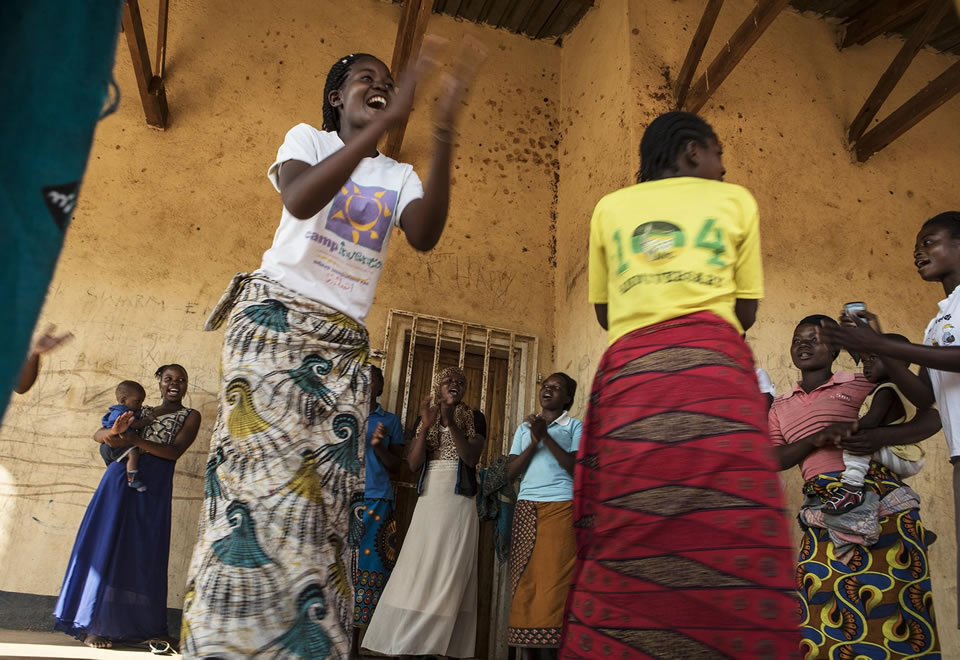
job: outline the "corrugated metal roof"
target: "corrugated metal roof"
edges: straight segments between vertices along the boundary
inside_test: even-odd
[[[840,19],[844,24],[849,25],[862,21],[879,11],[889,11],[888,4],[877,0],[792,0],[792,6],[799,11],[812,11],[826,17]],[[960,55],[960,19],[955,11],[949,10],[927,42],[928,46],[940,52],[950,52]],[[903,15],[886,30],[885,34],[903,37],[909,36],[915,24],[919,22],[929,3],[915,0],[899,0],[895,6]]]
[[[504,29],[536,39],[556,39],[568,34],[594,4],[594,0],[434,0],[433,12]],[[876,0],[792,0],[792,6],[799,11],[811,11],[827,17],[839,19],[848,24],[864,19],[872,13],[883,9],[883,3]],[[927,44],[940,52],[960,53],[960,20],[955,12],[949,11]],[[886,34],[908,35],[925,10],[926,3],[919,0],[899,0],[898,5],[905,8],[903,18],[889,28]],[[393,0],[399,4],[403,0]]]
[[[457,18],[501,28],[536,39],[555,39],[569,33],[579,22],[588,9],[593,6],[595,0],[434,0],[433,11]],[[402,0],[394,0],[399,5]]]

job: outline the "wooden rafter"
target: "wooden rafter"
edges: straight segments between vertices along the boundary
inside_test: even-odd
[[[840,47],[846,48],[855,44],[863,45],[878,36],[894,28],[921,11],[929,0],[882,0],[874,5],[872,9],[862,14],[849,23]]]
[[[754,44],[791,0],[762,0],[746,18],[690,91],[685,103],[685,109],[691,112],[698,112],[705,104],[716,89],[734,69]]]
[[[131,57],[138,88],[145,114],[147,124],[152,127],[164,130],[167,124],[168,111],[163,78],[152,72],[146,40],[139,8],[138,0],[125,0],[123,12],[123,27]],[[161,0],[160,4],[161,10],[158,33],[158,42],[163,42],[159,53],[160,71],[162,72],[162,63],[165,58],[166,20],[166,0]]]
[[[159,0],[158,17],[157,58],[156,68],[153,75],[163,81],[165,73],[165,68],[167,33],[169,6],[169,0]]]
[[[405,0],[403,7],[390,68],[395,74],[406,70],[420,50],[432,8],[433,0]],[[389,131],[386,137],[383,153],[393,158],[398,158],[406,128],[406,120]]]
[[[864,162],[877,152],[882,149],[960,92],[960,60],[948,68],[945,72],[929,83],[915,95],[858,140],[855,146],[858,161]]]
[[[852,142],[861,137],[909,66],[915,56],[929,39],[952,4],[951,0],[930,0],[923,17],[913,30],[893,61],[881,77],[851,125],[848,139]]]
[[[675,91],[675,104],[678,109],[683,107],[693,77],[722,6],[724,0],[707,0],[707,5],[694,35],[678,76]]]

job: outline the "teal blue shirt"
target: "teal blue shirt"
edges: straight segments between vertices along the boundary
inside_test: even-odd
[[[542,442],[535,451],[522,479],[518,499],[542,502],[569,501],[573,499],[573,477],[559,463],[549,449]],[[564,412],[558,419],[548,425],[547,433],[564,451],[574,452],[578,451],[583,426],[582,422]],[[531,434],[529,425],[525,422],[517,428],[510,451],[510,455],[520,455],[531,443]]]

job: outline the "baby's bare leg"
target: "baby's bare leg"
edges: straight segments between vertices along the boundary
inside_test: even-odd
[[[139,457],[139,451],[137,448],[133,448],[127,455],[126,464],[126,468],[127,472],[134,472],[138,471]]]

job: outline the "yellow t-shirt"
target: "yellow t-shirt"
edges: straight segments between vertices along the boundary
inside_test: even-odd
[[[691,177],[676,177],[633,185],[605,196],[596,206],[591,223],[589,262],[589,301],[608,304],[609,339],[612,343],[629,332],[667,320],[701,311],[712,311],[743,332],[733,309],[737,298],[758,299],[763,298],[763,281],[757,203],[749,191],[739,185]]]

